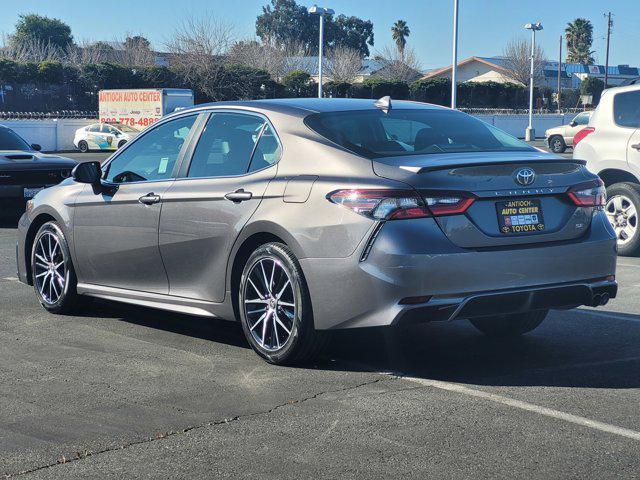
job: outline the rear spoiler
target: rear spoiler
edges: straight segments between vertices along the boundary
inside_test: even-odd
[[[587,161],[579,159],[534,159],[524,159],[522,160],[492,161],[488,161],[452,163],[422,167],[404,166],[399,166],[399,168],[417,174],[448,169],[479,166],[509,164],[525,164],[534,165],[538,163],[572,163],[582,165],[586,165]]]

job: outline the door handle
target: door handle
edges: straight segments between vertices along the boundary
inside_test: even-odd
[[[640,151],[640,143],[636,143],[638,144],[633,144],[632,143],[631,148],[637,149],[636,150]]]
[[[161,198],[160,196],[155,194],[152,192],[139,198],[139,202],[146,205],[151,205],[160,202]]]
[[[249,200],[252,198],[252,192],[244,191],[243,189],[239,189],[234,192],[227,193],[225,196],[226,199],[234,202],[237,203],[244,201]]]

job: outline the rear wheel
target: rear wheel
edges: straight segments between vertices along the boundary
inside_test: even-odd
[[[88,152],[89,149],[88,144],[86,141],[82,140],[78,142],[78,148],[80,151],[80,152],[84,153]]]
[[[312,359],[323,346],[325,335],[314,328],[313,315],[310,298],[305,279],[299,264],[292,252],[285,245],[278,243],[268,243],[257,248],[246,262],[240,282],[239,305],[242,327],[246,337],[254,351],[269,362],[280,365],[298,363]]]
[[[566,149],[566,145],[562,136],[558,135],[553,135],[555,136],[550,137],[548,142],[550,150],[555,153],[563,153]]]
[[[118,142],[117,147],[119,149],[123,147],[127,142],[126,140],[120,140],[122,141]]]
[[[548,310],[542,310],[521,314],[514,314],[485,317],[470,319],[470,322],[479,330],[486,335],[494,337],[510,337],[522,335],[535,329],[542,323],[548,314]]]
[[[610,222],[615,231],[617,239],[618,253],[623,256],[637,256],[640,252],[640,237],[638,225],[638,213],[640,210],[640,186],[632,183],[621,183],[615,184],[607,188],[607,202],[605,206],[605,211]]]
[[[37,298],[43,307],[51,313],[70,313],[78,304],[78,297],[76,289],[77,279],[64,233],[56,222],[49,222],[42,225],[35,237],[32,250],[31,263],[34,287]]]

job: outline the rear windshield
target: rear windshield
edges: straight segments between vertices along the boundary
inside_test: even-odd
[[[305,120],[306,125],[326,138],[357,154],[370,158],[443,153],[514,151],[530,151],[535,150],[525,143],[473,117],[456,111],[435,109],[393,109],[386,113],[381,110],[350,111],[321,113],[308,116]]]
[[[0,150],[32,150],[32,147],[28,144],[20,137],[11,130],[7,128],[0,128]]]

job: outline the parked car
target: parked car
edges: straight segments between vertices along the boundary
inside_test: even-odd
[[[92,150],[115,150],[123,146],[138,135],[139,131],[121,123],[114,122],[112,123],[95,123],[76,130],[73,143],[83,153]]]
[[[564,153],[568,147],[573,147],[575,134],[587,125],[589,121],[592,111],[588,111],[586,112],[582,112],[575,116],[569,124],[552,128],[545,131],[545,138],[550,150],[555,153]]]
[[[10,206],[14,208],[24,208],[26,200],[30,199],[43,189],[56,184],[70,176],[72,170],[78,163],[68,158],[40,153],[40,145],[30,144],[12,130],[0,124],[0,203],[2,207],[0,211],[4,213]]]
[[[197,315],[239,320],[251,348],[270,362],[280,364],[303,361],[316,354],[332,329],[399,325],[424,321],[467,319],[488,335],[511,336],[531,331],[543,321],[549,309],[604,304],[617,292],[615,238],[602,207],[605,193],[600,180],[579,162],[539,151],[472,116],[448,108],[386,99],[377,102],[359,99],[284,99],[202,105],[167,116],[110,158],[102,168],[96,161],[78,165],[72,178],[37,195],[19,224],[18,274],[21,281],[33,285],[38,300],[49,312],[60,313],[77,307],[83,295]]]
[[[586,160],[589,169],[600,176],[605,183],[608,197],[605,210],[617,236],[618,250],[621,255],[638,255],[640,251],[640,237],[638,221],[638,212],[640,212],[640,84],[630,86],[611,88],[604,91],[601,100],[588,125],[575,136],[573,158]]]

